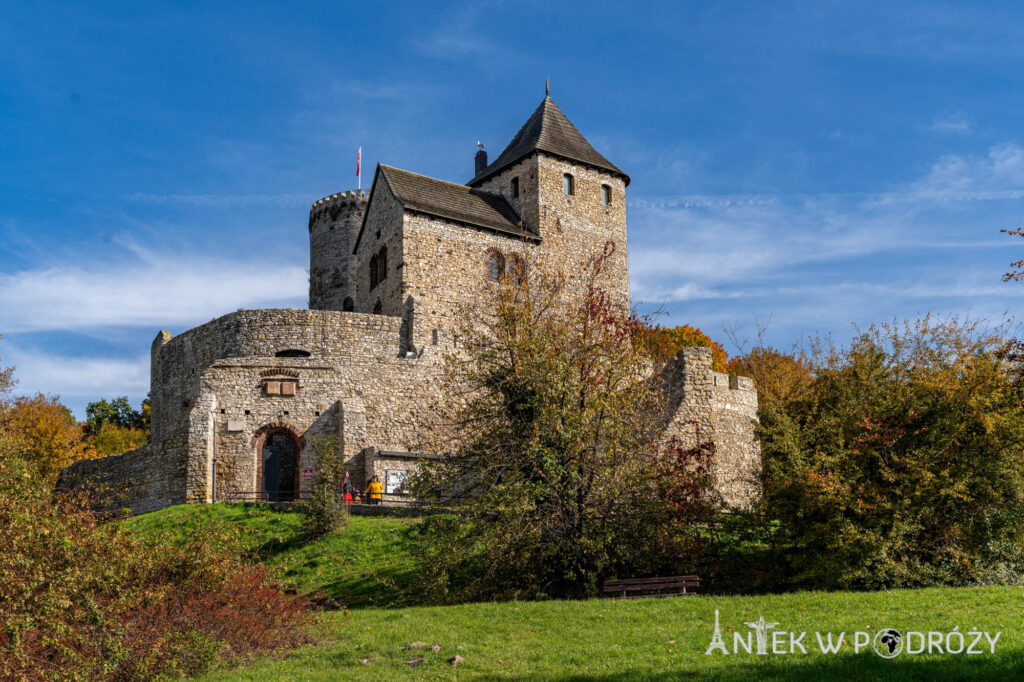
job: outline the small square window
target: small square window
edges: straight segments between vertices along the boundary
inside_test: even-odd
[[[563,175],[563,190],[565,195],[570,196],[574,195],[574,177],[570,174],[567,173]]]
[[[601,196],[602,204],[606,206],[611,205],[611,189],[609,185],[601,185]]]

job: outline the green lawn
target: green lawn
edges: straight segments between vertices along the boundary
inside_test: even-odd
[[[375,605],[395,605],[410,602],[413,595],[406,589],[415,572],[416,563],[411,554],[409,534],[415,522],[400,518],[352,516],[348,525],[344,530],[321,541],[309,543],[303,541],[300,526],[300,515],[294,512],[276,511],[263,506],[239,504],[182,505],[127,519],[124,523],[133,530],[182,537],[198,528],[217,529],[239,533],[245,549],[253,553],[270,568],[284,584],[308,595],[322,594],[345,598],[351,608]]]
[[[327,643],[299,651],[281,660],[211,676],[209,680],[384,680],[409,679],[650,680],[708,679],[715,680],[895,680],[1011,680],[1024,678],[1024,589],[1001,587],[995,588],[932,589],[869,593],[800,593],[752,597],[688,597],[657,599],[481,604],[446,607],[376,608],[326,614],[320,619]],[[879,627],[948,632],[956,625],[964,633],[976,627],[994,634],[1001,630],[995,655],[902,655],[892,660],[881,659],[869,647],[854,655],[847,645],[841,655],[820,654],[813,631],[876,631]],[[721,611],[722,627],[731,648],[730,625],[745,633],[743,622],[763,617],[779,623],[778,629],[807,632],[807,655],[705,655],[713,628],[715,608]],[[406,651],[404,647],[416,641],[442,645],[441,652]],[[457,653],[467,662],[452,669],[444,660]],[[426,659],[423,665],[412,669],[404,661],[420,655]]]
[[[532,602],[446,606],[406,606],[417,602],[411,584],[417,565],[410,552],[414,520],[352,517],[349,527],[318,543],[302,543],[298,515],[242,505],[178,506],[125,521],[134,530],[179,535],[199,526],[241,529],[244,545],[301,592],[348,596],[353,609],[322,613],[318,618],[319,644],[245,668],[212,675],[209,680],[385,680],[410,679],[649,680],[705,679],[720,680],[925,680],[1024,679],[1024,588],[1013,587],[907,590],[870,593],[796,593],[748,597],[707,596],[657,599]],[[883,627],[906,630],[948,632],[957,626],[964,634],[975,628],[1001,635],[994,655],[939,654],[901,655],[892,661],[878,657],[869,646],[855,655],[851,649],[854,631],[874,632]],[[723,633],[732,650],[730,626],[745,634],[745,622],[763,618],[779,624],[775,630],[808,631],[803,641],[808,654],[706,656],[716,609],[720,610]],[[820,654],[813,632],[847,632],[847,644],[839,655]],[[442,646],[436,653],[427,649],[405,650],[412,641]],[[458,653],[466,662],[454,669],[445,660]],[[409,667],[405,661],[423,656],[421,666]]]

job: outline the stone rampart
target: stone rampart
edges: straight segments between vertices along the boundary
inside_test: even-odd
[[[747,507],[759,494],[760,445],[755,433],[757,418],[757,394],[751,379],[726,375],[712,371],[712,356],[709,348],[683,348],[677,356],[667,363],[661,374],[667,402],[664,437],[678,437],[684,447],[693,447],[699,442],[714,441],[716,452],[713,467],[716,486],[727,505]]]

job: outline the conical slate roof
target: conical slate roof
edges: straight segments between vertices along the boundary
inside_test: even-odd
[[[489,165],[467,184],[471,186],[478,184],[536,151],[540,151],[598,168],[619,175],[629,184],[629,177],[594,149],[548,95],[542,102],[495,161]]]

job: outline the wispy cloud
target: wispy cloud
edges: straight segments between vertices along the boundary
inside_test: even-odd
[[[985,154],[941,156],[918,180],[886,192],[849,194],[696,196],[641,198],[631,201],[631,286],[634,299],[653,304],[718,302],[735,312],[738,300],[757,301],[757,308],[797,307],[810,316],[851,314],[864,301],[895,307],[957,299],[968,304],[1020,301],[1024,288],[1010,288],[998,282],[1000,260],[992,265],[991,278],[974,270],[975,277],[967,277],[969,258],[992,261],[994,248],[1010,248],[997,238],[1003,215],[1020,211],[1017,203],[1024,198],[1024,149],[1014,144],[993,145]],[[864,280],[850,281],[849,272],[867,273]],[[892,264],[876,272],[878,262]]]
[[[196,207],[254,205],[267,205],[288,207],[305,205],[311,203],[311,195],[298,193],[272,194],[167,194],[141,193],[137,192],[126,196],[129,201],[152,204],[197,206]]]
[[[971,121],[964,112],[959,112],[942,117],[936,118],[928,128],[934,132],[949,133],[965,133],[970,131],[972,126]]]
[[[241,307],[304,307],[308,280],[305,269],[299,265],[212,258],[186,253],[155,253],[128,242],[120,241],[136,258],[106,261],[94,269],[72,266],[59,266],[0,275],[0,307],[3,311],[0,331],[7,333],[53,330],[81,330],[106,326],[161,327],[189,325],[204,321]]]
[[[123,395],[143,396],[149,391],[149,353],[126,358],[64,356],[35,350],[24,349],[12,344],[5,338],[2,343],[3,364],[16,366],[17,393],[27,395],[38,393],[59,394],[64,402],[73,406],[100,398]]]

